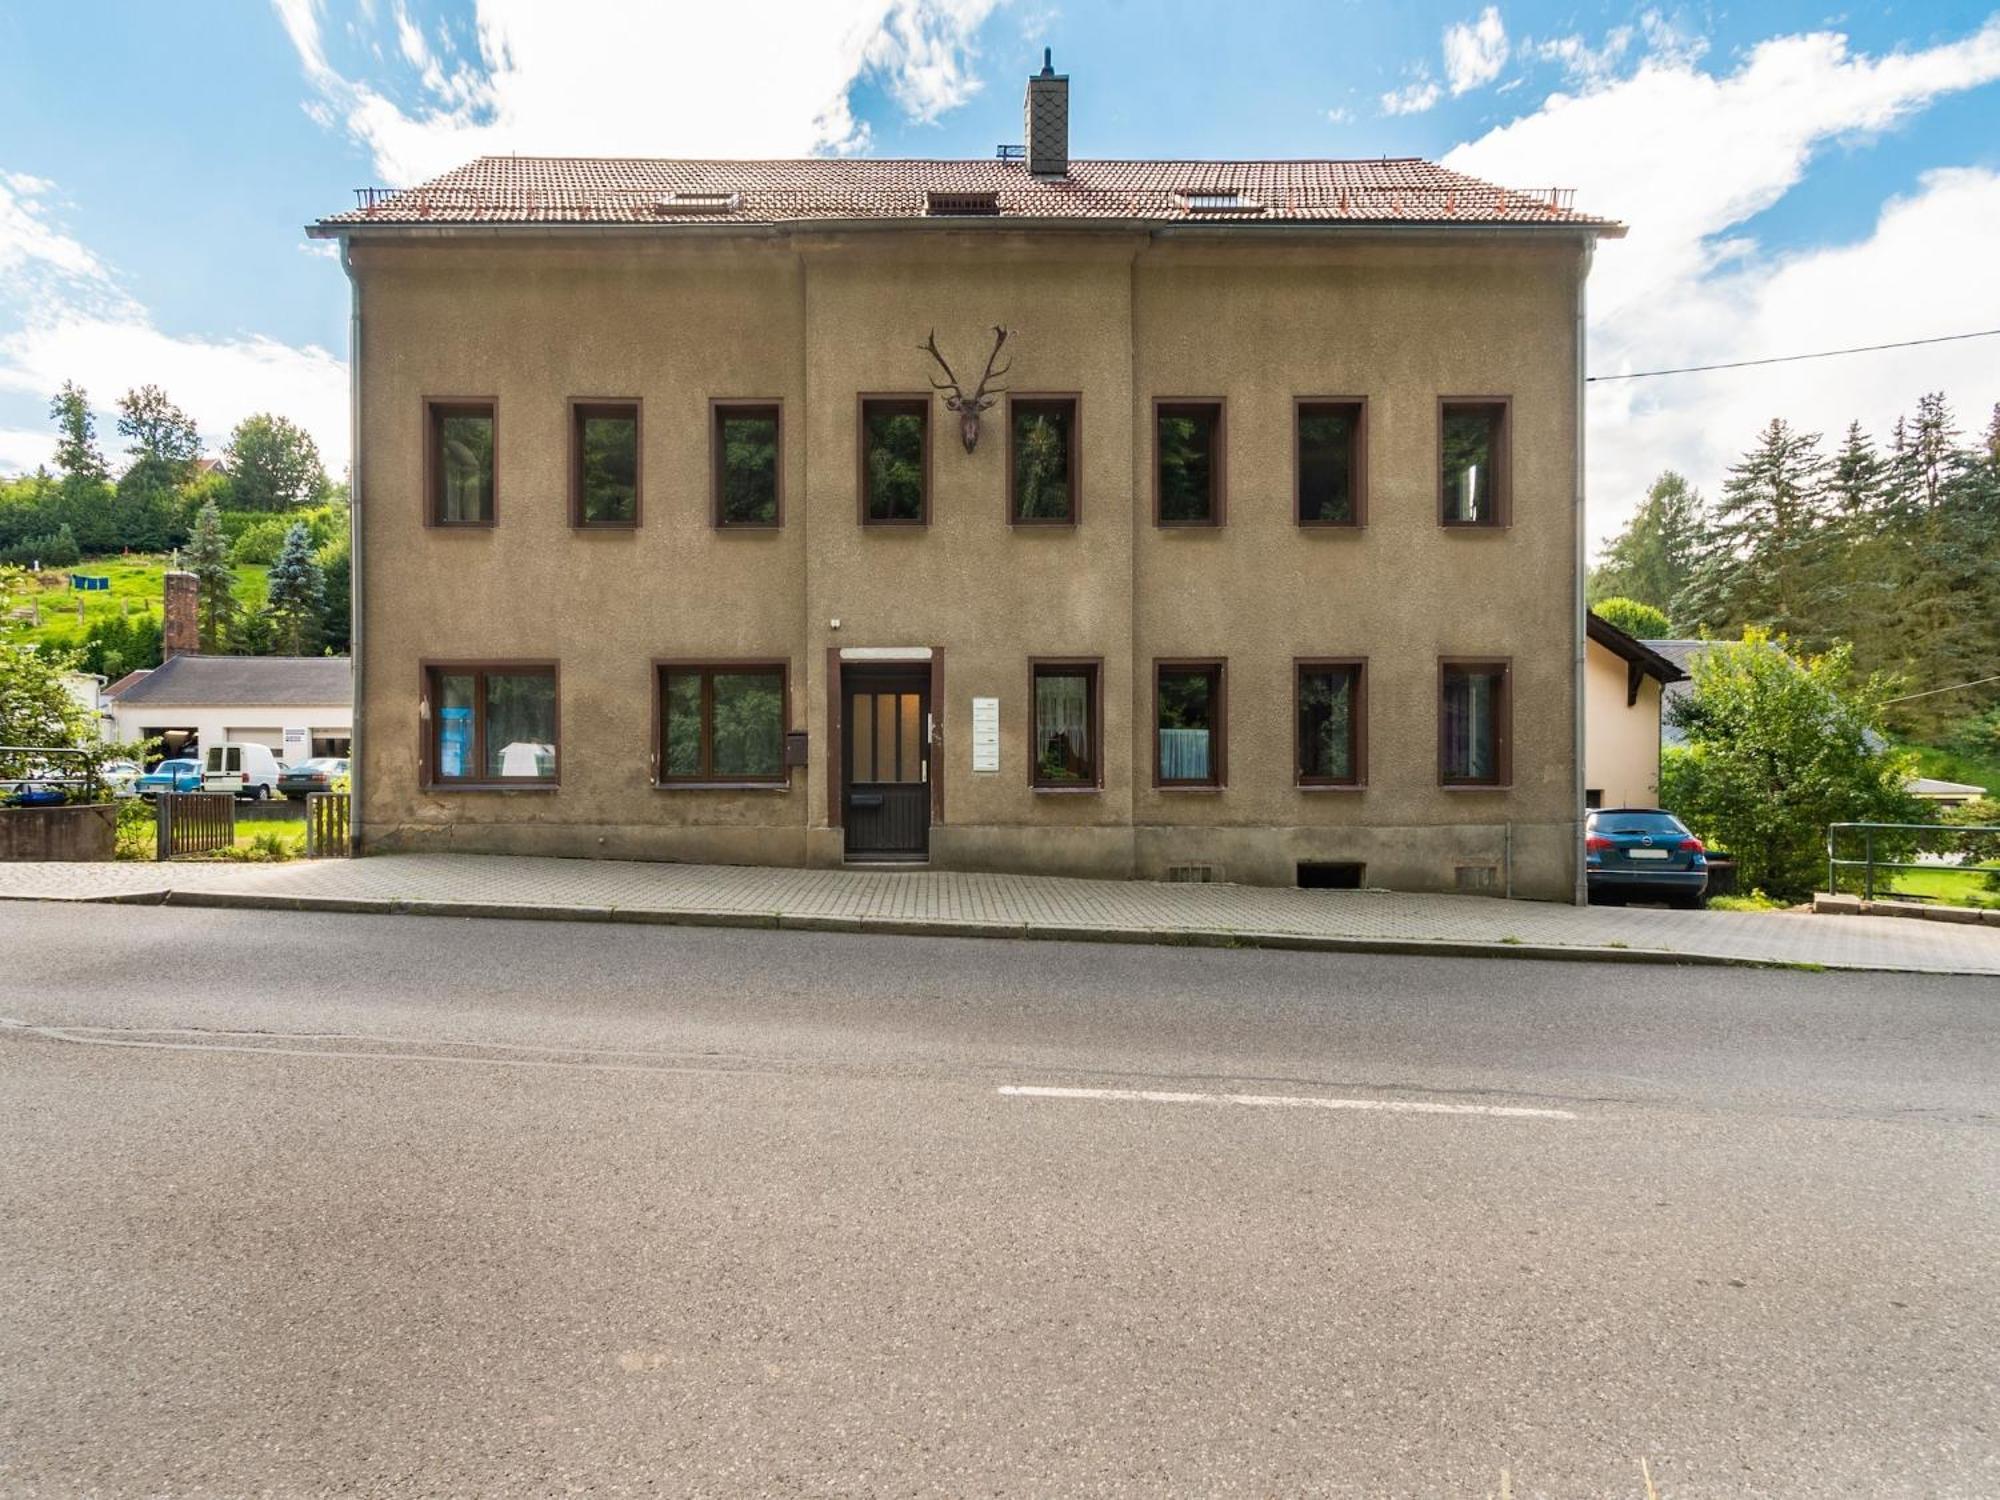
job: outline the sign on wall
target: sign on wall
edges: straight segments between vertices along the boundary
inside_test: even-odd
[[[1000,771],[999,732],[999,700],[994,697],[974,697],[971,701],[972,770],[976,773],[991,773]]]

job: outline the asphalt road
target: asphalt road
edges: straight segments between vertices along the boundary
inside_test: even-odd
[[[1995,1496],[2000,1485],[2000,984],[1970,980],[0,903],[0,1494],[1235,1494],[1645,1496],[1641,1459],[1661,1496]]]

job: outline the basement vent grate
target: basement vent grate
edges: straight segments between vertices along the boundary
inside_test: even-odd
[[[1181,864],[1167,867],[1166,880],[1173,883],[1215,883],[1221,881],[1220,867],[1204,864]]]
[[[926,191],[926,212],[935,216],[994,216],[1000,213],[997,191],[934,191]]]
[[[1307,889],[1361,889],[1364,883],[1365,865],[1359,862],[1302,861],[1297,864],[1297,886]]]
[[[655,210],[658,214],[679,216],[686,215],[724,214],[734,212],[741,205],[741,195],[734,192],[677,192],[668,194],[655,202]]]
[[[1456,886],[1459,891],[1470,893],[1492,893],[1496,888],[1498,871],[1493,865],[1457,865],[1456,870]]]

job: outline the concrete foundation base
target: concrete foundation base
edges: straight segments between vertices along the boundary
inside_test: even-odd
[[[0,809],[0,861],[108,861],[116,856],[117,807],[110,803],[75,806]]]

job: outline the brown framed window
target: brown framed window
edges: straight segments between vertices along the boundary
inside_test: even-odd
[[[424,667],[425,784],[437,788],[496,786],[555,786],[559,780],[560,728],[557,669],[553,663],[430,663]]]
[[[1154,407],[1154,439],[1155,521],[1158,526],[1220,526],[1223,521],[1225,501],[1225,406],[1221,399],[1156,400]]]
[[[427,525],[441,527],[490,527],[497,522],[497,401],[490,398],[432,398],[424,403],[425,440],[424,457]]]
[[[717,400],[711,402],[712,484],[712,517],[715,527],[726,529],[773,529],[782,525],[782,407],[776,400]]]
[[[1357,398],[1301,398],[1295,402],[1295,520],[1300,526],[1356,528],[1364,524],[1366,492],[1365,431],[1365,402]]]
[[[1440,524],[1449,527],[1502,527],[1508,524],[1511,504],[1510,481],[1510,403],[1507,398],[1446,398],[1439,403],[1440,457]]]
[[[1360,787],[1366,781],[1366,662],[1357,658],[1302,659],[1295,663],[1295,691],[1297,782],[1302,787]]]
[[[790,779],[785,763],[785,739],[789,721],[787,665],[781,662],[714,663],[656,662],[656,781],[661,785],[786,785]]]
[[[1032,739],[1030,749],[1030,785],[1044,789],[1094,789],[1102,785],[1101,717],[1099,687],[1100,669],[1097,660],[1035,660],[1031,664]]]
[[[639,525],[641,462],[641,405],[637,399],[570,401],[570,525],[583,529],[633,529]]]
[[[1221,659],[1155,662],[1155,714],[1154,761],[1156,787],[1221,787],[1226,779],[1226,666]]]
[[[1439,782],[1443,786],[1500,787],[1511,782],[1511,663],[1504,659],[1487,660],[1448,658],[1440,660],[1439,710]]]
[[[863,525],[926,525],[929,519],[930,399],[926,396],[863,396],[860,402],[859,431],[859,472],[860,518]]]
[[[1073,525],[1077,523],[1080,428],[1079,399],[1074,396],[1008,396],[1007,484],[1010,522],[1016,525]]]

